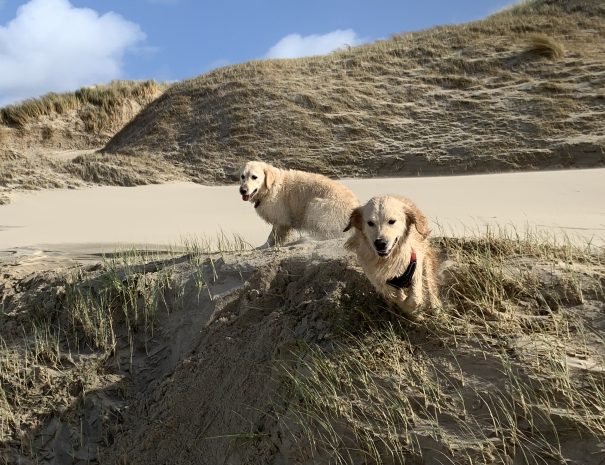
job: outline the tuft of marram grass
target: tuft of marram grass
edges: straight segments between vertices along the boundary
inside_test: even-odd
[[[231,237],[221,233],[216,238],[192,237],[164,251],[125,249],[104,257],[101,274],[93,280],[87,280],[81,269],[77,270],[68,280],[65,287],[66,334],[71,337],[75,346],[112,353],[115,348],[118,337],[116,331],[119,326],[126,329],[131,352],[136,332],[140,335],[145,346],[153,335],[156,322],[162,311],[168,312],[170,306],[167,300],[169,293],[173,298],[183,295],[182,282],[177,282],[173,265],[184,261],[192,266],[190,272],[200,292],[204,288],[210,293],[203,267],[208,267],[214,280],[218,278],[214,263],[215,257],[227,252],[248,250],[250,246],[238,235]]]
[[[526,40],[526,45],[524,49],[524,55],[532,57],[553,59],[552,60],[563,58],[565,53],[565,50],[562,44],[554,38],[544,34],[532,34]]]

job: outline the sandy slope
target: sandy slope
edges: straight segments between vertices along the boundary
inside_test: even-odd
[[[605,69],[605,3],[601,0],[538,0],[518,3],[481,21],[417,31],[316,57],[255,61],[221,68],[174,85],[145,108],[109,141],[104,151],[139,159],[160,158],[182,170],[189,179],[207,184],[223,184],[237,180],[237,166],[252,155],[262,154],[265,161],[329,175],[360,177],[487,173],[497,171],[605,167],[605,140],[603,136]],[[535,33],[544,34],[536,43]]]
[[[200,236],[214,237],[222,231],[229,235],[238,234],[253,245],[261,245],[268,233],[269,227],[259,219],[250,205],[241,201],[235,186],[209,187],[186,182],[129,188],[115,187],[98,187],[80,190],[51,190],[19,195],[11,205],[0,206],[0,250],[45,244],[47,250],[73,250],[75,246],[78,252],[106,250],[121,244],[177,244],[185,237]],[[437,231],[441,226],[447,232],[462,234],[484,229],[485,224],[511,225],[523,229],[528,225],[576,236],[593,237],[598,244],[605,240],[605,169],[581,170],[450,177],[349,180],[345,181],[363,201],[378,193],[393,193],[411,196],[430,216]]]
[[[605,394],[600,373],[605,355],[602,282],[604,272],[597,256],[552,250],[543,243],[537,248],[523,242],[439,241],[444,257],[444,314],[415,326],[388,311],[339,239],[293,246],[213,255],[193,254],[135,261],[123,260],[85,267],[21,274],[22,267],[0,266],[0,308],[6,313],[1,321],[0,381],[9,402],[0,402],[0,464],[209,465],[425,464],[429,465],[560,464],[602,465],[605,455],[605,421],[601,413]],[[55,334],[60,333],[52,347],[33,353],[32,334]],[[473,293],[473,283],[482,283],[478,293]]]

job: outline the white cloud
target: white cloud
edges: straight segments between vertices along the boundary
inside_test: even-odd
[[[124,53],[145,39],[145,35],[138,25],[112,12],[101,15],[92,9],[75,7],[67,0],[31,0],[18,9],[15,18],[0,28],[0,106],[51,91],[64,91],[117,78],[122,75],[122,60]]]
[[[293,58],[307,56],[326,54],[334,50],[348,45],[353,46],[363,43],[365,40],[361,38],[351,29],[345,30],[337,30],[321,35],[313,34],[315,35],[302,36],[298,34],[291,34],[284,37],[271,47],[264,58]]]

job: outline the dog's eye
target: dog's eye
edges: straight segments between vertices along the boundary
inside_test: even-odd
[[[396,223],[396,220],[392,219],[387,222],[391,225],[392,225]]]
[[[252,180],[256,180],[257,178],[257,176],[255,175],[253,175],[251,176]]]
[[[375,223],[371,221],[369,221],[367,222],[368,226],[373,227],[375,226]]]
[[[242,180],[246,177],[242,174],[241,177]]]

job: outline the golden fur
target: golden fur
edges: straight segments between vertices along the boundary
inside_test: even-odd
[[[344,247],[356,253],[360,264],[371,283],[385,299],[397,305],[400,310],[411,316],[426,308],[440,306],[435,271],[436,258],[428,237],[430,232],[427,219],[411,200],[398,196],[379,196],[371,199],[364,205],[357,208],[352,212],[349,224],[346,229],[354,228],[354,233]],[[387,280],[402,275],[410,263],[412,248],[416,252],[417,264],[410,288],[398,289],[387,284]]]
[[[247,163],[241,173],[240,193],[243,199],[254,204],[256,211],[260,217],[273,226],[272,231],[265,246],[284,244],[292,239],[294,230],[305,232],[317,238],[326,239],[342,236],[353,209],[359,205],[357,198],[347,187],[322,175],[293,170],[283,170],[262,162],[254,161]]]

